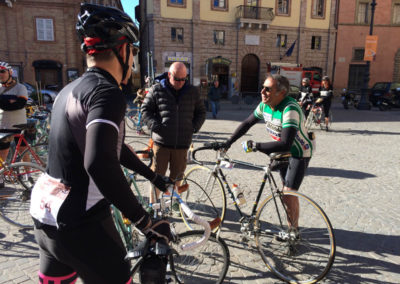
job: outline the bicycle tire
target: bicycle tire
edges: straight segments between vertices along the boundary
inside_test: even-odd
[[[299,230],[300,238],[296,239],[293,234],[288,241],[277,240],[277,235],[290,233],[287,220],[287,214],[282,202],[277,195],[275,200],[272,195],[268,196],[261,204],[257,212],[255,220],[255,226],[256,230],[255,239],[259,252],[265,264],[276,276],[285,281],[291,283],[314,283],[322,279],[329,271],[334,261],[336,247],[333,229],[328,218],[320,206],[306,196],[295,191],[284,191],[283,196],[294,196],[298,198],[300,205]],[[290,245],[295,249],[295,255],[288,255],[287,251]]]
[[[37,164],[25,162],[21,162],[17,163],[14,163],[0,170],[0,175],[4,175],[5,187],[0,190],[0,217],[8,223],[20,228],[33,228],[33,220],[29,213],[31,189],[41,174],[45,172],[45,169]]]
[[[193,212],[203,218],[204,220],[211,221],[219,217],[221,220],[221,224],[212,230],[216,232],[222,224],[225,217],[226,209],[226,196],[223,185],[219,177],[215,176],[209,168],[202,166],[195,166],[185,173],[184,181],[182,182],[190,184],[186,192],[181,193],[181,197]],[[198,229],[201,227],[189,220],[181,207],[180,208],[181,216],[185,224],[190,230]]]
[[[179,280],[183,283],[187,284],[196,283],[208,284],[209,283],[222,283],[227,273],[230,263],[230,255],[228,247],[224,240],[212,233],[206,243],[197,248],[183,251],[180,247],[180,244],[184,244],[192,242],[201,238],[204,232],[203,230],[194,230],[178,234],[177,238],[171,243],[171,247],[175,249],[179,254],[173,256],[175,271]],[[175,281],[174,277],[171,279]]]

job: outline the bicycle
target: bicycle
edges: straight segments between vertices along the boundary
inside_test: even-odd
[[[136,105],[132,108],[128,109],[125,116],[126,118],[125,122],[128,127],[132,130],[135,130],[137,134],[142,135],[142,134],[146,134],[143,128],[144,128],[144,123],[142,118],[142,114],[140,106]]]
[[[8,223],[17,227],[27,229],[33,229],[33,220],[29,213],[31,189],[41,174],[45,172],[44,168],[36,164],[27,162],[19,162],[8,165],[0,159],[0,164],[2,167],[0,174],[4,177],[5,187],[0,189],[0,217]]]
[[[174,279],[176,283],[222,283],[226,275],[230,261],[229,249],[223,240],[212,232],[209,223],[195,215],[185,204],[176,191],[170,190],[169,194],[163,194],[158,203],[153,203],[154,215],[160,218],[166,218],[171,217],[172,207],[173,201],[178,201],[187,216],[202,226],[205,230],[187,231],[182,233],[176,234],[175,223],[171,223],[171,231],[173,235],[173,239],[171,243],[172,250],[168,258],[167,275],[169,284]],[[130,261],[136,261],[131,271],[131,275],[135,276],[143,260],[143,256],[139,254],[135,249],[145,238],[138,230],[133,227],[129,220],[125,219],[117,209],[113,207],[113,215],[118,230],[125,237],[124,241],[128,251],[126,259]],[[177,191],[186,190],[184,186]]]
[[[310,130],[313,124],[317,127],[320,126],[321,130],[326,128],[324,117],[325,117],[323,109],[323,107],[319,104],[315,102],[311,105],[310,110],[305,123],[306,128]],[[329,123],[328,125],[330,129],[333,120],[333,116],[331,110],[329,113]]]
[[[265,264],[278,278],[291,283],[314,283],[322,279],[329,272],[334,260],[336,247],[333,229],[328,218],[320,206],[307,196],[296,191],[284,191],[278,187],[272,174],[272,170],[288,163],[287,159],[290,153],[276,153],[270,155],[270,164],[266,166],[260,166],[241,161],[229,159],[224,148],[226,144],[216,142],[207,143],[193,151],[192,160],[199,165],[188,170],[185,177],[189,185],[188,190],[180,194],[193,212],[206,220],[218,216],[224,221],[226,210],[226,190],[231,198],[239,217],[238,221],[241,225],[242,241],[247,242],[254,239],[259,252]],[[237,205],[234,194],[221,168],[225,167],[231,168],[236,164],[264,171],[263,179],[249,215],[244,214],[241,208]],[[291,221],[283,200],[287,196],[293,196],[298,198],[300,205],[300,217],[298,230],[290,226]],[[196,159],[196,151],[211,150],[216,151],[217,157],[213,168],[207,167]],[[270,195],[260,202],[267,180],[270,190]],[[195,229],[195,225],[182,213],[183,222],[191,229]]]

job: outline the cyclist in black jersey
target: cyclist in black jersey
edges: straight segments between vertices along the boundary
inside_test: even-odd
[[[319,89],[319,97],[316,103],[321,104],[323,108],[325,117],[325,123],[326,131],[330,130],[328,129],[329,124],[329,114],[332,101],[333,97],[333,89],[330,80],[328,76],[324,76],[322,79],[321,86]]]
[[[309,78],[303,78],[299,93],[300,96],[298,100],[300,106],[301,106],[306,118],[307,118],[308,115],[310,111],[310,109],[313,103],[313,96]]]
[[[35,223],[35,236],[39,246],[40,260],[39,283],[74,283],[78,276],[86,283],[110,283],[121,284],[130,282],[130,264],[124,260],[126,251],[112,220],[109,204],[113,204],[143,232],[147,235],[156,236],[169,241],[171,237],[168,221],[160,221],[153,224],[150,217],[138,202],[131,190],[121,169],[120,164],[139,173],[152,182],[159,189],[165,191],[167,186],[173,183],[167,178],[156,174],[140,161],[136,156],[124,143],[124,118],[126,102],[119,84],[130,76],[133,63],[133,57],[138,50],[134,44],[138,42],[138,29],[127,14],[115,8],[82,3],[76,27],[83,51],[87,53],[88,70],[79,78],[69,84],[59,93],[53,106],[49,144],[49,155],[46,173],[37,182],[32,192],[30,211]]]

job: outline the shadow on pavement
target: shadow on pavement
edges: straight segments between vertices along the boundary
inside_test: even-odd
[[[0,253],[0,257],[14,258],[18,259],[22,257],[25,258],[38,258],[38,248],[33,235],[33,230],[21,229],[17,231],[10,231],[10,235],[4,236],[6,235],[1,234],[0,239],[0,245],[1,249]]]
[[[400,264],[395,264],[392,257],[392,261],[388,261],[388,256],[400,256],[400,236],[393,236],[367,233],[351,231],[339,229],[335,229],[335,234],[337,250],[335,261],[328,278],[336,283],[395,283],[393,282],[388,282],[383,279],[379,280],[373,279],[378,275],[387,275],[387,272],[394,274],[400,273]],[[352,253],[348,253],[348,251],[356,252],[368,252],[371,257],[360,256]],[[371,278],[367,275],[375,275]]]
[[[400,266],[394,259],[400,257],[400,236],[395,236],[360,232],[338,229],[334,229],[336,244],[336,250],[335,261],[328,275],[325,277],[326,283],[386,283],[393,284],[397,282],[390,282],[384,279],[377,280],[375,275],[400,274]],[[222,236],[229,246],[230,250],[237,249],[247,250],[248,253],[253,253],[258,254],[257,250],[251,247],[245,247],[238,236],[240,233],[240,226],[237,213],[230,209],[227,209],[225,221],[223,227],[223,232]],[[258,271],[254,269],[246,267],[240,263],[231,262],[231,266],[246,270],[253,271],[259,276],[250,279],[274,278],[273,274],[267,271]],[[241,281],[246,279],[235,278],[230,279]],[[231,232],[235,232],[234,238],[229,238],[229,236],[233,236]],[[250,241],[249,245],[254,245],[254,241]],[[367,258],[365,255],[371,255]]]
[[[338,177],[342,178],[355,179],[363,179],[376,177],[375,175],[368,173],[357,171],[331,168],[315,167],[308,167],[306,175],[321,176]]]
[[[335,133],[345,133],[353,135],[400,135],[400,132],[395,132],[379,131],[361,130],[352,130],[350,129],[346,130],[342,129],[340,130],[332,128],[331,130],[330,128],[330,132]]]

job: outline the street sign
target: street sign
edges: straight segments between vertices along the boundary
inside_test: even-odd
[[[366,38],[365,44],[364,61],[373,61],[375,58],[377,50],[378,36],[374,35],[367,35]]]

